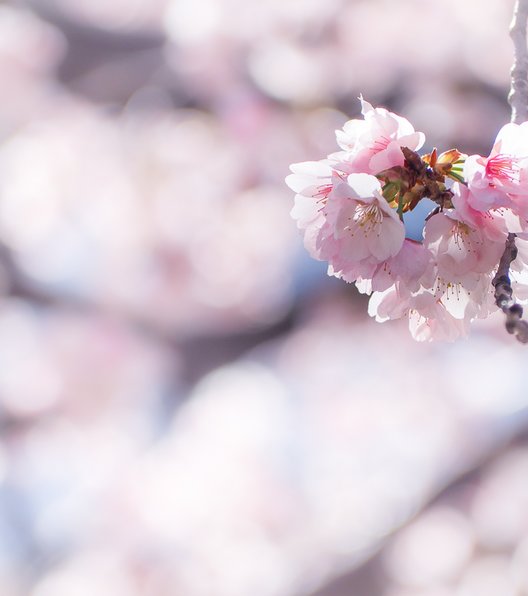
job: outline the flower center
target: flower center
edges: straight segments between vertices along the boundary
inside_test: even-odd
[[[437,275],[433,289],[434,294],[438,303],[444,305],[442,301],[445,300],[449,301],[450,300],[460,301],[462,286],[461,282],[455,282],[447,280]]]
[[[365,235],[369,234],[374,230],[379,236],[379,227],[382,223],[384,218],[383,213],[377,205],[373,204],[364,204],[358,203],[355,208],[353,215],[349,220],[353,220],[354,223],[360,227]]]
[[[471,230],[469,226],[461,222],[456,222],[452,230],[453,241],[459,250],[463,250],[468,253],[472,253],[472,246],[481,244],[478,238],[470,237]]]
[[[382,212],[377,205],[369,204],[357,204],[355,211],[354,220],[358,222],[360,226],[371,224],[375,224],[376,225],[382,223],[383,219],[383,215]]]
[[[384,217],[382,210],[375,204],[356,203],[346,214],[344,224],[343,231],[348,233],[353,237],[356,232],[360,232],[366,239],[373,231],[379,238],[380,234],[380,230]]]
[[[501,154],[499,154],[487,160],[486,169],[486,175],[491,178],[495,178],[503,182],[519,182],[520,170],[518,163],[518,159],[512,156]]]
[[[322,185],[321,185],[317,187],[317,191],[315,192],[313,196],[319,200],[317,201],[326,201],[329,195],[333,188],[333,185],[330,183]]]

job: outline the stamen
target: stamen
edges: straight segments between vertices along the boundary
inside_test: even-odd
[[[455,244],[459,250],[465,250],[468,254],[472,252],[472,245],[478,245],[482,243],[478,239],[474,237],[470,240],[470,228],[465,224],[461,222],[456,222],[452,229],[453,239]]]
[[[486,175],[491,178],[496,178],[501,181],[506,182],[519,182],[520,174],[520,168],[518,162],[519,161],[517,157],[502,154],[498,154],[488,160],[486,166]]]
[[[358,203],[355,207],[352,215],[347,219],[351,223],[344,228],[346,230],[350,230],[352,237],[359,227],[365,237],[374,232],[378,236],[380,236],[380,227],[383,222],[384,216],[382,211],[376,204],[364,204]]]
[[[318,201],[325,200],[329,197],[328,196],[332,190],[333,186],[331,183],[327,183],[329,184],[322,185],[317,187],[317,191],[314,195],[313,194],[314,198],[318,198]]]

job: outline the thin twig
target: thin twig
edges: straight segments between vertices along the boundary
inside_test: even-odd
[[[520,124],[528,119],[528,51],[527,40],[528,0],[515,0],[513,17],[510,27],[510,35],[514,45],[514,62],[511,71],[511,88],[508,99],[512,109],[511,123]],[[495,291],[494,295],[496,304],[506,315],[505,325],[508,332],[515,335],[521,343],[528,343],[528,322],[522,320],[523,307],[514,301],[510,275],[510,267],[517,255],[517,249],[515,245],[516,234],[510,233],[506,241],[504,252],[499,263],[498,269],[492,281]]]
[[[513,123],[520,124],[528,119],[528,53],[527,42],[528,0],[516,0],[514,8],[513,18],[510,27],[510,36],[513,42],[514,48],[514,60],[511,72],[511,88],[508,99],[512,109],[512,115],[511,120]]]
[[[510,233],[507,239],[505,249],[499,263],[498,269],[493,279],[492,283],[495,288],[495,302],[499,308],[503,311],[506,316],[506,320],[505,325],[508,333],[515,335],[518,341],[522,343],[528,343],[528,322],[522,319],[523,310],[522,306],[515,302],[512,297],[513,293],[509,274],[510,266],[517,256],[517,249],[515,245],[515,234]]]

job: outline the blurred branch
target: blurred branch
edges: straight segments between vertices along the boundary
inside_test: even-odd
[[[510,33],[514,46],[514,62],[511,71],[511,89],[508,99],[512,108],[512,115],[511,122],[519,124],[528,119],[528,55],[527,40],[528,0],[516,0],[514,8],[513,18],[510,27]]]
[[[124,30],[105,28],[75,18],[73,14],[61,9],[59,5],[48,0],[23,0],[23,3],[40,17],[58,28],[68,39],[93,44],[95,41],[97,48],[109,51],[139,51],[162,47],[166,40],[165,36],[161,31],[153,30]]]
[[[170,351],[175,350],[183,361],[180,381],[192,387],[200,378],[212,370],[238,358],[251,349],[263,343],[284,335],[294,326],[295,320],[302,305],[296,304],[279,320],[267,326],[237,332],[196,335],[185,335],[178,331],[156,323],[146,317],[127,312],[115,306],[107,306],[75,295],[48,289],[36,283],[20,270],[9,248],[0,242],[0,266],[6,278],[8,295],[28,302],[34,306],[53,310],[76,312],[87,316],[105,317],[134,331]]]
[[[400,532],[407,527],[426,510],[436,505],[449,503],[458,491],[469,485],[474,485],[500,458],[505,456],[510,450],[520,446],[525,447],[528,443],[528,414],[525,410],[520,416],[519,424],[515,428],[494,440],[482,451],[471,465],[458,471],[445,485],[438,487],[416,512],[401,525],[386,534],[370,557],[357,567],[352,569],[329,581],[311,593],[310,596],[348,596],[353,593],[364,594],[371,596],[385,596],[387,585],[387,580],[384,563],[386,550]]]

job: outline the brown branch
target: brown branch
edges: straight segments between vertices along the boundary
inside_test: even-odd
[[[515,234],[510,233],[507,239],[504,252],[499,263],[498,269],[492,281],[492,283],[495,288],[494,296],[496,305],[501,309],[506,316],[505,326],[508,333],[513,334],[522,343],[528,343],[528,321],[522,320],[523,310],[522,306],[514,301],[512,297],[513,293],[509,272],[511,264],[517,255],[517,249],[515,243]]]

